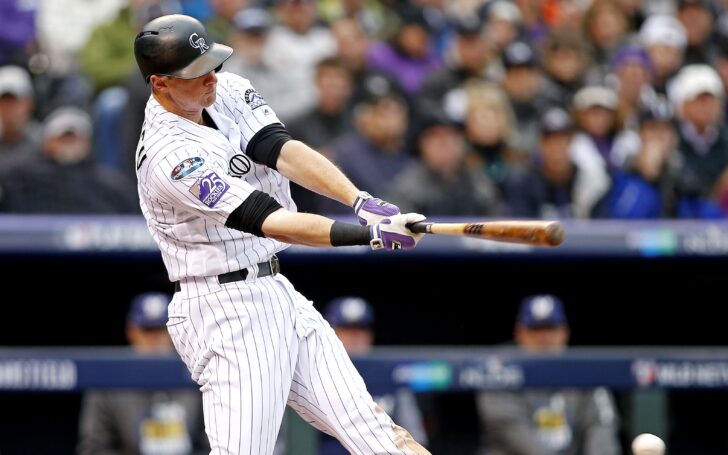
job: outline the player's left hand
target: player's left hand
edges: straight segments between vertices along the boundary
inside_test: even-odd
[[[369,228],[371,236],[370,247],[375,250],[382,249],[393,250],[414,248],[418,242],[425,234],[419,233],[413,233],[406,225],[425,220],[425,216],[415,213],[408,213],[406,214],[399,214],[385,219],[380,222],[373,225]]]
[[[395,205],[377,198],[372,197],[369,193],[362,191],[357,197],[353,205],[354,211],[359,221],[362,226],[373,225],[380,222],[386,218],[400,214],[400,209]]]

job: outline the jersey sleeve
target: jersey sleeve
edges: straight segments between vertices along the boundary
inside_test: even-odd
[[[229,216],[255,189],[244,180],[229,176],[216,157],[189,147],[169,154],[157,163],[152,163],[146,186],[151,195],[179,209],[186,210],[211,219],[220,224],[225,224]]]
[[[232,73],[221,73],[218,75],[219,81],[218,92],[222,106],[228,116],[234,119],[241,132],[241,149],[245,151],[250,141],[258,131],[269,125],[282,123],[273,110],[264,99],[264,94],[259,93],[248,80]]]

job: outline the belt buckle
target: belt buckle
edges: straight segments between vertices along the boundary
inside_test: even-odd
[[[272,276],[273,275],[277,275],[280,271],[280,263],[278,257],[274,254],[269,261]]]

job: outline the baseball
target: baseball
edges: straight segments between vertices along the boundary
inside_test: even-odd
[[[662,439],[652,434],[644,433],[637,436],[632,443],[632,449],[633,455],[664,455],[666,447]]]

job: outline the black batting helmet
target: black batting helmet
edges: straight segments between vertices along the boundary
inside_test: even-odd
[[[197,19],[184,15],[175,14],[159,17],[147,23],[136,37],[134,47],[136,61],[145,80],[149,82],[150,76],[155,74],[171,76],[183,79],[193,79],[204,75],[215,69],[231,56],[233,51],[230,47],[214,42],[209,36],[204,26]]]

